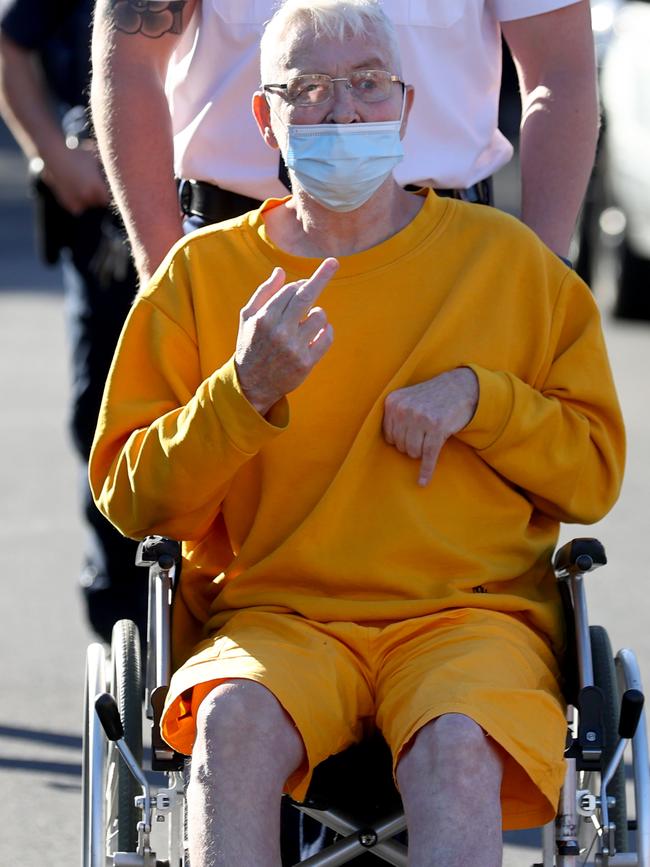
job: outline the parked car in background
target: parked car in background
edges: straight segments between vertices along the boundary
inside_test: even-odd
[[[650,0],[591,0],[592,27],[599,75],[601,100],[601,129],[595,165],[571,245],[570,256],[578,273],[591,286],[604,248],[616,257],[614,314],[619,317],[650,320]],[[499,126],[516,147],[520,114],[517,77],[505,45]]]
[[[611,223],[612,208],[617,217],[615,221],[620,238],[617,248],[618,259],[615,314],[624,318],[650,319],[650,3],[637,0],[628,0],[617,13],[611,38],[604,56],[601,78],[601,99],[606,120],[602,164],[604,193]]]

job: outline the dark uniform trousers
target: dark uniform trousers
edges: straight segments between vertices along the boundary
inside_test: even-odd
[[[80,460],[80,486],[82,511],[85,519],[85,534],[81,583],[88,618],[94,630],[106,641],[110,640],[112,626],[118,619],[127,618],[136,621],[142,637],[146,635],[147,589],[147,571],[135,566],[137,543],[122,536],[100,513],[93,502],[87,478],[87,465],[106,379],[121,330],[135,295],[137,278],[123,230],[114,216],[107,209],[92,209],[70,220],[70,230],[66,244],[61,248],[67,329],[71,360],[70,427],[73,441]]]

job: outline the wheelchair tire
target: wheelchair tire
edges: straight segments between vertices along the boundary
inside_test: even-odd
[[[595,685],[602,689],[606,697],[604,722],[606,743],[604,752],[606,766],[613,754],[618,740],[618,725],[620,710],[620,692],[615,663],[608,634],[602,626],[590,626],[590,636]],[[629,852],[627,816],[625,766],[622,760],[608,786],[608,794],[616,799],[615,806],[610,809],[610,820],[616,823],[615,836],[616,851],[621,852]]]
[[[84,695],[84,717],[82,751],[82,867],[105,867],[106,861],[105,808],[105,788],[107,749],[107,742],[102,728],[94,709],[94,701],[97,694],[106,691],[106,654],[104,648],[100,643],[90,644],[87,650]]]
[[[139,634],[136,625],[128,620],[120,620],[113,626],[111,646],[111,657],[112,667],[110,689],[117,703],[124,729],[124,737],[137,763],[141,766],[143,757],[142,708],[143,691]],[[142,794],[140,785],[134,778],[113,744],[108,743],[106,790],[106,839],[108,852],[135,852],[137,847],[137,824],[140,820],[141,813],[134,803],[136,796]]]

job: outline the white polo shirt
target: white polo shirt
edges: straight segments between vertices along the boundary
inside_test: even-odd
[[[494,173],[512,157],[512,147],[498,129],[498,104],[501,74],[500,22],[532,16],[570,5],[579,0],[384,0],[383,7],[395,23],[400,46],[404,81],[415,86],[415,100],[404,142],[405,158],[394,173],[399,183],[427,184],[439,188],[464,188]],[[259,42],[265,20],[269,20],[277,0],[202,0],[170,63],[166,86],[173,122],[176,175],[211,182],[257,199],[287,194],[278,177],[279,153],[268,148],[262,140],[251,113],[251,96],[259,85]]]

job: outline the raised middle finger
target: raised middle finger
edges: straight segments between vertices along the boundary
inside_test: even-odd
[[[331,257],[324,260],[316,269],[310,277],[302,281],[298,281],[300,284],[291,297],[289,295],[283,315],[292,318],[297,321],[304,319],[325,287],[338,269],[339,265],[337,260]]]
[[[300,324],[300,332],[309,345],[317,336],[321,331],[327,327],[328,323],[327,316],[321,307],[313,307],[304,319]]]

